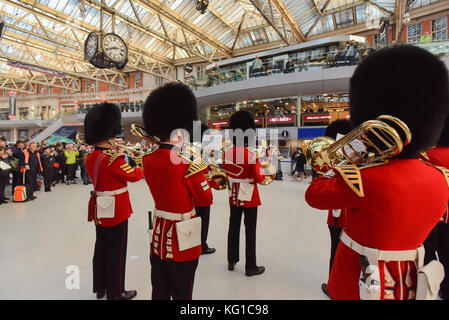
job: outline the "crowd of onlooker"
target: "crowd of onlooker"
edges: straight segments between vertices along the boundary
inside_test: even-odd
[[[84,158],[86,154],[92,150],[92,147],[84,145],[78,147],[74,144],[57,141],[57,143],[50,145],[44,140],[41,144],[27,140],[17,140],[16,143],[8,145],[7,141],[4,137],[0,137],[0,203],[6,203],[13,199],[15,187],[23,185],[26,187],[26,201],[30,201],[36,199],[34,192],[39,191],[43,188],[45,192],[50,192],[52,187],[55,187],[57,183],[76,184],[75,177],[78,167],[80,168],[80,173],[82,181],[86,185],[91,182],[84,166]],[[5,194],[6,185],[11,185],[11,198]]]
[[[75,179],[81,179],[83,184],[87,185],[92,183],[86,170],[84,160],[87,154],[93,151],[93,146],[82,144],[78,145],[59,141],[51,145],[45,140],[39,143],[28,140],[18,140],[14,143],[8,144],[6,138],[0,136],[0,204],[9,202],[14,200],[14,190],[16,186],[26,186],[26,201],[30,201],[36,199],[34,192],[39,191],[42,189],[46,192],[50,192],[52,188],[61,183],[69,185],[77,183]],[[128,147],[133,147],[137,152],[146,152],[154,146],[137,144],[134,147],[127,143]],[[119,150],[126,155],[125,160],[134,168],[136,165],[130,152],[126,150]],[[5,194],[7,185],[11,186],[11,196]],[[124,145],[123,142],[118,141],[116,146]],[[79,172],[79,177],[75,176]]]

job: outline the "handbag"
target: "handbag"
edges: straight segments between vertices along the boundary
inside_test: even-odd
[[[202,222],[201,217],[196,217],[191,219],[175,223],[177,233],[178,243],[179,250],[182,251],[201,245],[201,228]]]
[[[11,169],[11,166],[5,162],[1,160],[0,161],[0,169],[4,171]]]

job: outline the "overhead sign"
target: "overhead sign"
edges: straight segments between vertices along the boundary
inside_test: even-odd
[[[310,115],[304,115],[302,116],[303,122],[329,122],[331,119],[331,115],[329,114],[314,114]]]
[[[270,124],[279,124],[290,123],[294,123],[295,119],[295,116],[282,116],[280,117],[267,117],[267,123]]]

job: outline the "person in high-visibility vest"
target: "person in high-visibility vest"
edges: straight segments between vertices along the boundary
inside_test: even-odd
[[[37,146],[36,142],[30,142],[28,150],[24,150],[25,160],[25,164],[28,165],[31,176],[31,185],[30,185],[33,192],[37,191],[41,188],[40,187],[37,183],[37,178],[38,174],[43,172],[43,169],[42,164],[40,158],[40,154],[37,150]]]

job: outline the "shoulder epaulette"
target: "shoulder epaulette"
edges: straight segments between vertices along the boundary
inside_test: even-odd
[[[360,172],[361,170],[369,168],[386,164],[388,160],[377,162],[371,164],[359,166],[354,165],[350,164],[336,166],[335,168],[340,174],[349,187],[360,197],[364,197],[363,185]]]
[[[124,156],[124,154],[112,151],[113,150],[104,150],[103,153],[109,156],[110,156],[110,158],[108,162],[108,166],[112,164],[115,160],[122,156]]]
[[[444,176],[449,187],[449,171],[448,169],[444,167],[431,164],[432,163],[425,162],[425,163],[434,167],[440,171]]]
[[[209,167],[208,166],[203,160],[199,159],[193,159],[195,160],[191,161],[190,165],[184,177],[184,178],[188,179],[187,178],[195,174],[205,170]]]
[[[337,171],[342,177],[348,186],[360,197],[364,197],[363,187],[360,173],[360,169],[356,166],[351,164],[347,165],[343,165],[337,166],[335,168]]]

